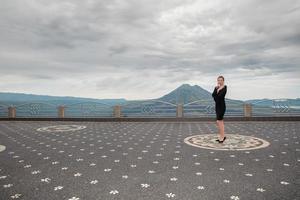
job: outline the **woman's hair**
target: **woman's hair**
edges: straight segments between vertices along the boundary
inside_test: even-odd
[[[222,78],[224,82],[224,77],[220,75],[220,77],[219,75],[217,79]]]

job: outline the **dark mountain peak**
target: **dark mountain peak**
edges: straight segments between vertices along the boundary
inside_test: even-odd
[[[211,100],[211,93],[199,86],[197,85],[183,84],[177,88],[169,93],[158,99],[160,100],[169,102],[177,104],[179,103],[183,103],[182,104],[198,100]]]
[[[179,90],[192,90],[196,89],[205,90],[203,88],[197,85],[191,85],[186,83],[184,84],[183,84],[178,87],[174,90],[172,91]]]
[[[193,87],[189,84],[182,84],[182,85],[177,88],[177,89],[180,88],[184,88]]]

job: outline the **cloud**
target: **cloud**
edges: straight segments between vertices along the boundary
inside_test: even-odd
[[[238,0],[230,1],[215,0],[209,1],[184,0],[150,1],[137,0],[123,1],[115,0],[105,1],[89,0],[85,1],[75,0],[64,1],[26,0],[22,1],[12,0],[2,0],[0,10],[0,66],[1,80],[0,91],[9,91],[59,95],[85,96],[99,98],[153,98],[161,96],[183,83],[197,84],[209,90],[214,86],[217,75],[223,74],[232,86],[232,98],[246,99],[250,97],[257,98],[279,98],[281,93],[287,97],[296,97],[295,92],[300,93],[300,81],[297,77],[300,73],[300,8],[300,2],[296,0],[279,1]],[[250,94],[237,85],[244,84],[251,88],[253,83],[260,85],[266,83],[272,85],[268,90],[273,92],[266,93],[264,88],[251,90]]]

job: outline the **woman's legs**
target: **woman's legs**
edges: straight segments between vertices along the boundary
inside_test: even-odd
[[[216,121],[219,133],[219,140],[221,141],[222,138],[221,137],[220,131],[221,133],[220,128],[220,120],[218,120]]]
[[[224,129],[224,121],[222,120],[217,120],[217,124],[219,129],[219,136],[220,134],[219,139],[220,141],[224,141],[223,140],[225,136]]]
[[[223,120],[219,120],[219,127],[220,135],[220,139],[222,142],[225,136],[224,129],[224,121]]]

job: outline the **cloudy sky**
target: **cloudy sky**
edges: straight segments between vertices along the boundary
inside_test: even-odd
[[[147,99],[160,97],[184,83],[196,84],[210,91],[213,90],[218,75],[224,75],[228,90],[228,98],[238,99],[269,98],[295,98],[300,96],[300,0],[294,0],[229,0],[218,1],[214,0],[204,1],[196,0],[97,0],[0,0],[0,92],[16,92],[65,96],[75,96],[101,98]]]

